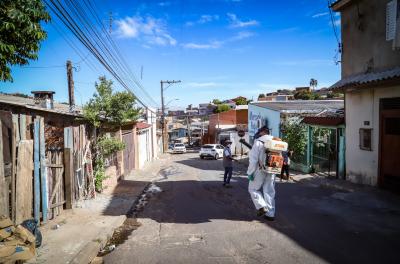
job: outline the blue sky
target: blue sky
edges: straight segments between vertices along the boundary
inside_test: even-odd
[[[99,0],[96,3],[101,18],[108,27],[109,21],[109,13],[112,12],[112,36],[130,67],[139,79],[143,67],[142,84],[154,100],[159,104],[160,100],[160,80],[180,79],[182,83],[171,87],[165,92],[166,102],[176,98],[180,100],[171,102],[170,107],[176,108],[210,101],[214,98],[227,99],[241,95],[250,98],[257,98],[258,94],[273,91],[277,89],[308,85],[310,78],[318,79],[319,87],[329,86],[340,79],[340,66],[334,63],[337,44],[332,28],[326,0],[292,0],[284,1],[262,0],[239,0],[121,1]],[[28,67],[12,67],[14,82],[0,83],[0,91],[30,93],[31,90],[55,90],[56,101],[67,101],[67,83],[64,62],[70,58],[76,67],[74,74],[76,90],[76,102],[80,104],[85,103],[95,91],[94,84],[100,74],[110,76],[88,51],[54,18],[52,23],[45,25],[49,38],[43,42],[37,61],[32,61]],[[150,105],[155,105],[138,89],[134,88],[138,96]],[[67,40],[77,46],[81,56],[67,44]],[[115,89],[122,90],[121,86],[115,81]],[[335,15],[335,23],[340,26],[339,17]]]

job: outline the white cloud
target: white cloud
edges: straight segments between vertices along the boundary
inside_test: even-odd
[[[185,48],[192,49],[216,49],[221,47],[222,45],[222,43],[218,41],[212,41],[212,42],[204,44],[196,43],[185,43],[181,45]]]
[[[212,41],[208,43],[186,43],[182,44],[183,48],[194,49],[217,49],[228,43],[229,43],[242,40],[251,37],[255,35],[253,32],[243,31],[232,37],[224,40],[216,41]]]
[[[308,59],[306,60],[298,60],[282,61],[278,61],[272,62],[272,64],[280,66],[329,66],[334,64],[333,60],[327,59]]]
[[[326,16],[330,13],[328,12],[321,12],[323,13],[318,13],[313,15],[312,18],[317,18],[321,17]]]
[[[189,21],[184,24],[187,26],[192,26],[196,24],[203,24],[218,20],[219,20],[219,16],[217,15],[210,15],[206,14],[201,16],[200,17],[198,20],[194,21]]]
[[[229,41],[233,41],[245,39],[251,37],[255,35],[253,32],[245,31],[241,31],[243,32],[240,32],[235,36],[229,39]]]
[[[238,19],[236,14],[231,13],[227,13],[227,15],[230,21],[230,27],[235,28],[240,28],[252,26],[256,26],[259,25],[259,22],[255,20],[242,21],[239,19]]]
[[[141,40],[148,45],[169,46],[176,46],[177,42],[168,32],[166,28],[166,24],[163,20],[154,18],[150,16],[145,18],[140,16],[135,16],[131,17],[127,17],[116,21],[117,27],[117,33],[119,37],[124,38],[132,38],[136,39]]]
[[[335,20],[334,23],[335,26],[340,26],[341,25],[341,21],[339,17],[338,19]]]
[[[163,7],[168,6],[172,5],[170,4],[172,3],[167,1],[165,2],[159,2],[158,5]]]

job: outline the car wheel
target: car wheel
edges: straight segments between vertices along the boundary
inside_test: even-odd
[[[204,159],[204,156],[200,156],[200,159]]]
[[[219,155],[217,153],[215,156],[215,160],[218,160],[219,159]]]

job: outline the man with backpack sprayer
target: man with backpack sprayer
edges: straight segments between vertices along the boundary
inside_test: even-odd
[[[249,166],[247,171],[249,182],[248,190],[256,209],[258,210],[257,215],[262,216],[269,221],[273,221],[275,217],[275,175],[280,173],[283,163],[281,151],[287,151],[287,144],[279,139],[269,135],[269,129],[265,126],[259,129],[256,135],[256,139],[249,154]]]

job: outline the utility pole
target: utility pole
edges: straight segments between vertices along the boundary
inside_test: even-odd
[[[165,90],[171,86],[173,84],[182,82],[179,80],[174,80],[168,81],[170,80],[162,81],[161,79],[160,83],[161,87],[161,112],[162,110],[161,117],[162,133],[162,137],[163,151],[165,154],[167,147],[166,132],[165,119],[165,115],[164,96],[164,90]],[[168,84],[168,86],[164,88],[164,84]]]
[[[191,126],[190,121],[191,123],[190,119],[190,115],[186,115],[186,119],[188,134],[187,133],[188,137],[188,143],[189,147],[191,143],[191,129],[190,131]]]
[[[66,63],[67,73],[68,85],[68,89],[69,101],[70,111],[72,111],[75,105],[74,96],[74,86],[72,68],[72,64],[70,60],[69,59]]]

